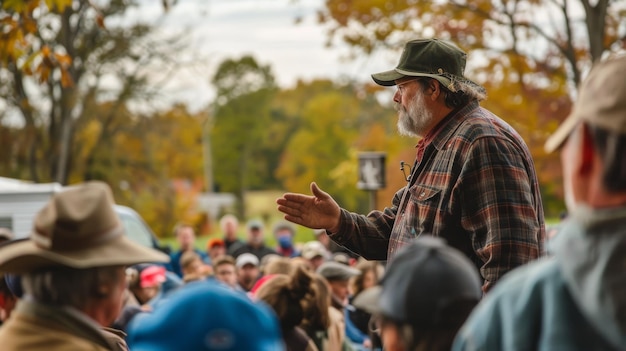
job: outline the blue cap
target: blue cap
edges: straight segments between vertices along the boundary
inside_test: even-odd
[[[171,295],[170,299],[150,313],[134,319],[129,326],[127,341],[129,348],[134,351],[173,351],[177,350],[262,351],[284,350],[278,319],[272,310],[266,304],[253,302],[244,294],[238,293],[212,281],[201,281],[188,284]]]

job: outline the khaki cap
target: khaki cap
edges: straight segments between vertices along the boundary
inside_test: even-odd
[[[555,132],[549,137],[544,146],[546,152],[552,152],[561,147],[567,138],[579,123],[583,122],[596,127],[621,134],[626,134],[626,56],[619,56],[596,64],[589,73],[587,78],[583,82],[571,113]]]

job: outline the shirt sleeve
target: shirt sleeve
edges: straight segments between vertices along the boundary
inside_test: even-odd
[[[382,211],[372,211],[367,216],[350,212],[344,209],[341,210],[340,225],[340,230],[336,233],[329,233],[330,238],[339,244],[369,260],[386,260],[389,240],[401,199],[407,188],[403,187],[394,195],[391,206],[386,208]]]
[[[484,280],[483,291],[487,292],[505,273],[538,257],[540,253],[540,245],[542,226],[540,222],[537,207],[541,205],[541,200],[536,198],[530,174],[535,174],[532,163],[525,159],[523,151],[506,139],[494,137],[484,137],[474,141],[470,148],[455,189],[460,194],[461,208],[461,225],[471,236],[472,247],[482,264],[480,271]]]

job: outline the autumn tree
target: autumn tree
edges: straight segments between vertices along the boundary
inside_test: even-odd
[[[408,140],[398,137],[395,133],[395,126],[397,119],[394,112],[381,106],[374,96],[364,91],[356,84],[340,84],[325,80],[316,80],[308,83],[300,82],[295,88],[279,92],[277,96],[275,108],[299,121],[297,128],[290,136],[282,155],[280,165],[276,170],[276,176],[281,180],[287,190],[308,193],[310,182],[315,181],[324,189],[333,195],[341,205],[354,211],[369,211],[368,192],[357,189],[358,175],[357,163],[358,151],[385,151],[395,160],[395,153],[403,148],[402,142]]]
[[[245,192],[250,189],[265,188],[271,175],[265,162],[264,147],[272,123],[270,109],[270,103],[276,88],[273,75],[269,66],[259,64],[252,56],[245,56],[239,59],[227,59],[220,64],[212,80],[216,90],[216,97],[213,109],[213,126],[210,135],[213,158],[213,173],[216,186],[218,191],[235,193],[238,200],[240,218],[245,218],[243,203]]]
[[[487,87],[490,97],[484,104],[515,126],[530,146],[536,161],[541,181],[544,186],[544,195],[558,196],[560,192],[558,159],[551,155],[545,155],[541,147],[547,136],[568,113],[571,105],[569,97],[592,62],[611,52],[623,50],[625,33],[619,29],[625,14],[626,2],[613,0],[536,1],[520,0],[509,1],[493,0],[451,0],[436,2],[421,2],[406,0],[378,0],[362,1],[328,0],[319,15],[320,21],[330,26],[328,34],[329,43],[336,39],[353,47],[353,55],[371,54],[376,51],[391,49],[398,52],[406,41],[420,37],[437,37],[452,40],[471,54],[467,74]]]
[[[166,110],[148,115],[139,115],[123,109],[116,108],[114,102],[107,102],[98,105],[94,110],[103,115],[110,113],[111,109],[118,109],[116,117],[108,127],[114,132],[111,136],[97,141],[104,127],[100,122],[100,118],[93,118],[86,124],[80,124],[75,137],[76,157],[87,162],[77,162],[70,176],[70,182],[81,181],[85,175],[104,181],[111,185],[117,202],[135,208],[159,236],[171,235],[172,228],[179,222],[194,224],[200,224],[199,212],[197,208],[197,196],[203,189],[202,124],[206,118],[206,111],[192,113],[183,105],[176,105]],[[100,143],[100,147],[93,149],[96,143]]]
[[[1,34],[0,49],[0,104],[6,108],[2,122],[10,119],[24,130],[13,139],[16,146],[12,151],[20,162],[9,167],[9,174],[21,173],[13,168],[26,166],[29,178],[35,181],[56,181],[66,185],[73,165],[77,162],[75,139],[78,126],[90,124],[89,120],[98,115],[101,126],[90,151],[78,150],[90,162],[90,152],[98,149],[103,141],[112,136],[114,119],[123,114],[127,104],[131,102],[147,104],[155,92],[147,86],[152,62],[167,63],[165,52],[177,51],[172,41],[151,36],[152,26],[140,23],[128,25],[105,25],[110,21],[119,23],[128,10],[137,5],[134,1],[114,0],[96,3],[85,0],[3,1],[0,17]],[[104,114],[89,107],[96,106],[103,101],[113,101]],[[166,64],[160,67],[161,72],[169,71]],[[84,179],[93,177],[85,172]]]

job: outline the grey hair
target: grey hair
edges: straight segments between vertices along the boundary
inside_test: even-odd
[[[469,97],[470,100],[476,100],[480,101],[485,100],[487,96],[485,88],[480,85],[474,83],[470,81],[458,80],[453,80],[454,92],[461,92],[465,95]]]
[[[84,308],[91,299],[105,298],[119,282],[120,279],[125,279],[124,274],[120,275],[119,271],[122,266],[110,266],[108,267],[99,267],[83,269],[77,269],[66,267],[60,267],[26,274],[22,276],[22,286],[25,294],[32,296],[35,300],[41,303],[54,306],[70,306],[79,309]]]
[[[486,100],[486,92],[485,88],[469,80],[460,79],[457,77],[450,75],[443,75],[451,80],[451,82],[447,87],[436,79],[432,78],[429,80],[419,80],[424,89],[428,87],[429,81],[431,80],[438,82],[444,94],[444,100],[447,107],[454,109],[465,105],[471,101],[477,100],[478,101]]]
[[[227,222],[231,222],[235,224],[235,226],[238,226],[239,224],[237,217],[231,214],[226,214],[220,218],[219,224],[221,229],[224,230],[224,227]]]

